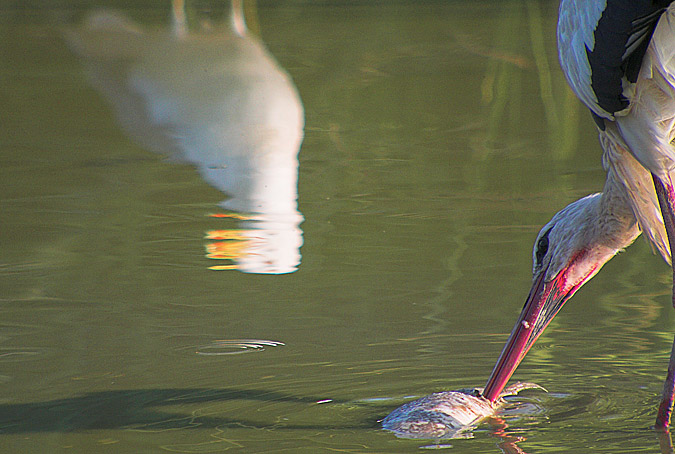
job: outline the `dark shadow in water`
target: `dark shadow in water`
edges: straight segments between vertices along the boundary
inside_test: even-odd
[[[378,405],[364,410],[358,418],[352,418],[353,424],[300,424],[257,421],[227,417],[201,416],[195,415],[193,407],[180,413],[179,406],[235,401],[281,402],[314,405],[346,404],[350,401],[336,399],[326,404],[319,404],[326,396],[296,396],[274,391],[247,389],[172,388],[107,391],[90,393],[70,398],[20,404],[0,404],[0,434],[16,434],[50,432],[66,433],[93,430],[149,430],[153,431],[175,429],[242,428],[285,430],[368,430],[381,428],[378,421],[387,411]],[[498,417],[487,421],[493,436],[498,440],[497,446],[504,454],[522,454],[526,452],[518,444],[525,441],[526,437],[509,432],[506,423]],[[661,454],[674,454],[670,433],[657,433]],[[171,411],[163,411],[160,407],[171,407]],[[269,421],[278,421],[275,417]]]
[[[176,408],[182,405],[234,401],[284,402],[316,405],[323,397],[299,397],[273,391],[244,389],[223,389],[179,388],[174,389],[121,390],[90,393],[70,398],[20,404],[0,404],[0,434],[11,434],[42,432],[73,432],[89,430],[137,428],[170,429],[229,427],[273,428],[278,429],[285,427],[281,424],[211,416],[202,417],[193,415],[194,408],[182,413]],[[321,425],[287,425],[286,429],[369,429],[377,427],[377,416],[368,414],[367,419],[349,426]],[[162,411],[160,407],[173,407],[171,412]],[[330,403],[345,403],[345,401],[334,400]],[[380,409],[372,409],[379,413]]]

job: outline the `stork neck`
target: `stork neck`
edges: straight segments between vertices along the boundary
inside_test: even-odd
[[[598,211],[598,226],[601,230],[604,238],[608,245],[616,249],[621,249],[631,244],[640,233],[636,218],[632,209],[628,194],[626,189],[610,166],[607,173],[607,177],[603,191],[597,207]]]

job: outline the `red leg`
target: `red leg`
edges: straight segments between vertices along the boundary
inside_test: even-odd
[[[672,454],[675,452],[673,449],[673,445],[670,432],[666,429],[657,433],[659,441],[660,450],[661,454]]]
[[[653,180],[670,246],[672,262],[675,239],[675,214],[674,210],[675,200],[675,191],[671,181],[663,182],[657,175],[652,174]],[[674,339],[670,357],[666,379],[664,383],[662,398],[659,408],[655,426],[657,430],[667,430],[668,426],[669,428],[675,393],[675,339]],[[673,294],[672,303],[675,308],[675,267],[673,267]]]
[[[660,403],[655,426],[656,430],[668,430],[673,406],[673,400],[675,392],[675,340],[674,338],[666,379],[664,383],[662,398]]]

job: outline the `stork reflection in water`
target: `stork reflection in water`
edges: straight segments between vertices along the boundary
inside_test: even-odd
[[[277,274],[294,272],[299,265],[302,234],[299,226],[303,219],[297,208],[298,154],[303,139],[304,113],[299,95],[290,76],[246,26],[242,0],[232,0],[228,24],[188,24],[183,0],[172,0],[171,30],[144,28],[123,14],[109,10],[90,11],[81,26],[65,29],[65,36],[70,47],[84,62],[91,83],[113,107],[118,120],[127,135],[146,148],[196,166],[203,180],[229,196],[220,206],[229,211],[225,215],[239,220],[236,229],[207,231],[207,240],[218,240],[207,245],[208,258],[227,260],[227,265],[210,267],[214,269],[235,269],[251,273]]]
[[[673,173],[675,169],[675,149],[673,142],[675,131],[675,6],[672,1],[632,0],[561,0],[557,33],[560,62],[572,90],[590,110],[598,127],[607,179],[602,193],[590,195],[572,203],[556,214],[539,232],[533,249],[533,284],[523,309],[486,385],[483,397],[495,401],[526,353],[567,300],[609,260],[643,233],[669,264],[675,232]],[[673,400],[675,364],[675,341],[655,427],[663,429],[669,426]]]

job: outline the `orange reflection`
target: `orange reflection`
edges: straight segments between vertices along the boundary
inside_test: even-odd
[[[230,213],[213,213],[208,215],[209,217],[220,218],[227,218],[239,220],[246,220],[250,219],[250,217],[242,214],[232,212]]]
[[[235,260],[243,258],[248,255],[250,250],[254,248],[255,239],[249,238],[242,236],[240,232],[233,231],[228,238],[223,238],[227,241],[220,241],[209,243],[205,245],[206,252],[209,259],[226,260]],[[228,231],[216,231],[219,233]]]
[[[492,429],[491,435],[500,439],[498,446],[504,454],[528,454],[516,444],[526,440],[526,438],[521,436],[517,436],[507,431],[508,425],[503,418],[495,416],[488,419],[488,423]]]
[[[228,212],[209,216],[216,218],[237,219],[237,228],[216,229],[207,231],[204,238],[209,241],[205,246],[206,255],[207,259],[227,261],[225,264],[210,266],[209,270],[235,270],[246,272],[277,274],[287,273],[295,271],[299,262],[299,249],[302,243],[302,237],[298,228],[288,229],[286,219],[269,219],[259,216],[249,216],[233,212]],[[299,224],[294,221],[293,226]]]
[[[226,229],[224,230],[215,230],[207,231],[206,234],[205,239],[216,240],[245,240],[253,235],[254,231],[250,230],[234,229]]]

